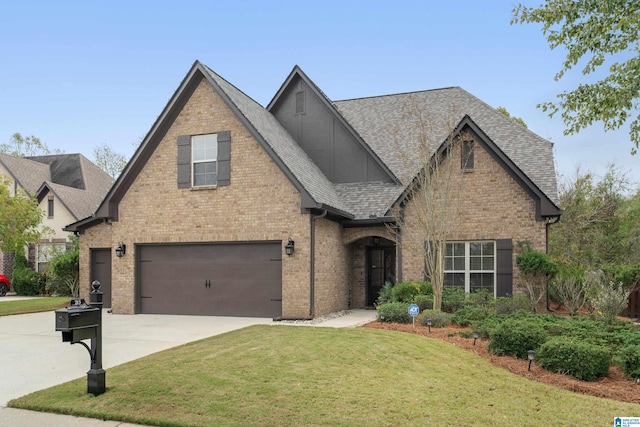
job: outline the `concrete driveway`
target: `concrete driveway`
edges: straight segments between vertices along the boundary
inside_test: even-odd
[[[80,377],[85,377],[90,367],[90,359],[87,351],[82,345],[61,342],[61,333],[55,331],[55,318],[53,312],[40,313],[0,317],[0,356],[2,360],[0,382],[0,406],[5,406],[9,400]],[[106,369],[171,347],[256,324],[273,324],[272,319],[224,317],[148,315],[116,315],[103,312],[103,368]]]
[[[0,357],[2,361],[0,368],[0,426],[29,427],[35,425],[124,427],[132,424],[18,410],[5,407],[9,400],[77,378],[85,378],[90,366],[89,354],[83,346],[61,342],[61,333],[55,331],[55,318],[53,312],[40,313],[0,317]],[[109,368],[141,357],[179,345],[257,324],[274,324],[271,318],[252,318],[160,315],[116,315],[103,311],[103,368],[107,370],[106,381],[109,386]],[[346,315],[316,323],[302,323],[311,326],[342,327],[354,327],[373,320],[376,312],[372,310],[353,310]]]

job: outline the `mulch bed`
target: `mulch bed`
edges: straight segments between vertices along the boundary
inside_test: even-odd
[[[452,327],[440,328],[431,328],[431,333],[426,326],[415,325],[415,329],[411,324],[382,323],[375,321],[362,326],[370,328],[398,331],[417,334],[430,339],[440,339],[474,353],[481,357],[488,359],[494,365],[531,380],[537,381],[578,393],[616,400],[619,401],[640,404],[640,386],[634,381],[627,379],[618,367],[611,366],[608,377],[592,382],[581,381],[571,377],[546,371],[538,366],[533,361],[530,372],[528,368],[528,361],[508,356],[497,356],[487,351],[488,340],[478,339],[474,347],[472,338],[463,338],[458,333],[462,331],[469,331],[469,328]]]

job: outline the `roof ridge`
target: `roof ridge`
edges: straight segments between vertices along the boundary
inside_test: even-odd
[[[409,91],[405,92],[393,93],[378,95],[374,95],[362,97],[344,99],[332,101],[332,102],[337,103],[351,101],[363,100],[368,99],[389,97],[415,94],[428,92],[432,92],[445,90],[456,89],[460,89],[468,93],[468,92],[459,86],[448,86],[450,87],[437,88],[421,90]]]

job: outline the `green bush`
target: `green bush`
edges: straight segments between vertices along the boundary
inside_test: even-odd
[[[509,355],[521,358],[526,358],[528,350],[535,350],[546,341],[547,335],[545,331],[540,325],[527,320],[507,319],[498,326],[491,334],[488,349],[491,352],[498,355]]]
[[[632,345],[623,348],[615,355],[613,360],[616,365],[624,372],[626,376],[632,379],[640,379],[640,345]]]
[[[14,267],[12,279],[12,289],[19,295],[28,296],[43,295],[45,291],[45,285],[46,283],[44,275],[38,273],[28,268],[28,264],[26,258],[21,254],[15,254]]]
[[[377,307],[377,319],[379,322],[394,323],[411,323],[413,318],[409,315],[408,310],[409,304],[401,302],[392,302],[390,303],[384,304]]]
[[[416,304],[419,308],[421,312],[426,310],[430,310],[433,309],[433,296],[431,295],[424,295],[420,294],[415,296],[412,302]]]
[[[416,295],[425,295],[432,292],[431,288],[431,284],[427,282],[402,282],[396,284],[391,290],[391,302],[404,302],[411,303]]]
[[[379,295],[376,301],[376,306],[381,305],[388,303],[393,301],[392,300],[391,291],[393,287],[394,286],[392,282],[386,281],[385,282],[379,293]]]
[[[538,365],[547,370],[572,376],[578,379],[586,381],[594,381],[600,378],[608,375],[609,370],[611,363],[611,352],[605,347],[585,342],[580,342],[569,339],[565,337],[555,337],[542,344],[536,354],[535,359]]]
[[[465,306],[454,313],[451,319],[453,323],[455,323],[461,326],[468,326],[479,322],[487,318],[490,313],[488,307],[478,306]]]
[[[453,313],[458,310],[464,306],[465,302],[466,295],[464,289],[460,288],[444,288],[442,295],[442,310],[449,313]]]
[[[419,325],[428,326],[428,319],[431,319],[431,326],[435,328],[439,328],[448,326],[451,322],[451,315],[442,311],[426,310],[418,315],[416,320],[421,324]]]
[[[494,299],[493,291],[492,293],[486,289],[479,289],[481,290],[474,291],[468,294],[465,301],[465,307],[472,306],[476,306],[489,307],[493,303]]]
[[[495,310],[496,314],[510,314],[515,313],[520,310],[532,312],[533,310],[532,304],[530,298],[524,295],[517,294],[519,295],[515,295],[507,297],[499,297],[495,299],[493,306]]]

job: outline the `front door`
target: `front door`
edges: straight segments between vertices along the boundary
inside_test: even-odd
[[[91,249],[91,283],[95,280],[99,281],[101,284],[100,291],[103,292],[103,308],[112,308],[112,302],[111,265],[111,248],[105,249]]]
[[[367,294],[367,306],[373,306],[379,296],[379,294],[386,281],[395,282],[395,246],[371,246],[367,248],[367,267],[368,271]]]

